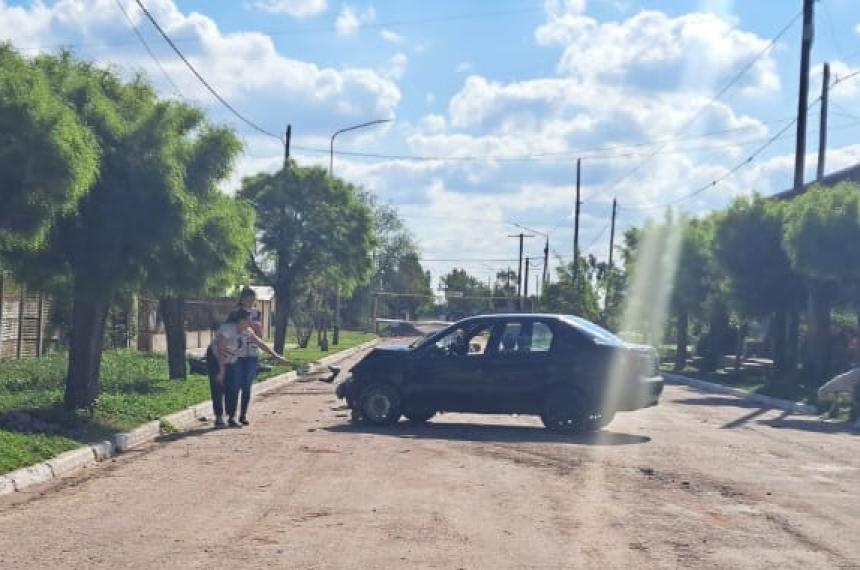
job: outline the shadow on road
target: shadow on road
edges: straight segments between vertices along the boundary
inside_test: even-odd
[[[567,444],[597,446],[612,446],[642,444],[650,442],[651,437],[612,432],[605,430],[591,434],[579,435],[565,435],[555,433],[540,427],[488,424],[464,423],[430,423],[423,425],[404,422],[388,428],[382,428],[357,424],[340,424],[323,429],[335,433],[353,433],[370,434],[407,439],[423,439],[482,442],[539,443]]]
[[[824,421],[814,418],[807,419],[789,418],[779,418],[771,420],[761,420],[756,423],[778,429],[788,429],[805,431],[815,433],[823,433],[828,434],[845,433],[858,435],[858,433],[853,427],[851,422],[847,421]]]
[[[761,409],[768,410],[772,408],[752,401],[731,396],[702,396],[704,397],[674,399],[670,402],[683,405],[706,406],[727,406],[751,409]]]

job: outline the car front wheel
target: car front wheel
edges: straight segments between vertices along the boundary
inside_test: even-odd
[[[374,425],[390,425],[396,423],[401,415],[401,400],[397,389],[391,385],[378,383],[369,385],[362,391],[360,399],[360,407],[363,419],[367,422]]]

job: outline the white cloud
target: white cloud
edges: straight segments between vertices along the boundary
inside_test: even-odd
[[[258,9],[270,13],[285,14],[298,19],[314,16],[321,14],[327,10],[327,0],[260,0],[252,5]]]
[[[374,22],[376,18],[375,8],[370,7],[362,12],[358,11],[350,5],[343,5],[335,23],[335,27],[338,35],[344,37],[351,37],[357,34],[360,28],[364,25]]]
[[[222,32],[214,20],[200,13],[182,13],[172,0],[150,0],[148,7],[169,36],[184,39],[180,46],[195,66],[219,92],[253,119],[265,123],[273,116],[282,116],[284,99],[291,100],[291,112],[308,117],[315,113],[328,116],[333,112],[344,116],[393,115],[400,99],[400,90],[392,79],[368,68],[330,68],[280,54],[269,35],[253,32]],[[126,71],[145,70],[156,84],[164,83],[160,72],[144,52],[135,45],[117,51],[114,44],[128,42],[131,36],[126,23],[113,0],[63,0],[48,7],[40,2],[26,8],[9,6],[0,1],[0,36],[19,46],[43,45],[48,46],[85,44],[87,58],[118,66]],[[209,102],[213,99],[173,54],[161,59],[165,68],[184,93],[193,99]],[[159,46],[160,41],[143,22],[140,10],[129,10],[129,14],[144,31],[152,36],[153,45]],[[212,103],[212,109],[221,117],[226,116],[221,108]]]
[[[384,74],[394,80],[401,80],[406,71],[408,57],[402,52],[398,52],[390,58],[384,71]]]
[[[397,45],[403,43],[404,39],[402,35],[395,32],[389,29],[385,28],[379,32],[380,37],[385,41]]]
[[[723,81],[760,54],[768,46],[768,40],[736,28],[732,22],[713,13],[689,13],[675,18],[658,11],[643,11],[625,20],[601,22],[582,13],[584,2],[576,2],[566,10],[555,8],[549,12],[549,21],[537,29],[535,36],[540,46],[560,46],[563,50],[558,66],[559,73],[587,80],[629,80],[632,73],[641,73],[641,87],[668,90],[678,89],[678,85],[667,78],[676,75],[684,89],[711,91],[714,83]],[[774,60],[768,54],[757,61],[740,84],[747,95],[764,95],[779,91],[780,85]],[[649,74],[655,75],[658,81],[647,82]]]

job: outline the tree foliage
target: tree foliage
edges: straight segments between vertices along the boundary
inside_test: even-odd
[[[276,292],[275,350],[283,352],[292,302],[302,286],[310,283],[316,278],[323,278],[333,288],[338,287],[342,295],[346,295],[369,278],[371,269],[370,256],[373,245],[373,223],[370,209],[361,200],[355,187],[337,178],[332,178],[320,167],[300,167],[293,164],[274,174],[262,173],[243,180],[239,196],[250,203],[256,212],[256,226],[260,250],[251,263],[255,276],[271,285]]]
[[[42,73],[52,91],[88,130],[98,149],[98,173],[92,188],[76,202],[76,208],[64,210],[53,219],[41,241],[4,247],[2,255],[20,279],[37,288],[60,287],[73,298],[71,340],[65,400],[69,408],[91,407],[99,392],[98,378],[105,321],[109,305],[119,293],[178,279],[161,265],[168,256],[207,224],[194,225],[202,219],[199,186],[208,187],[230,169],[230,161],[212,152],[192,152],[196,149],[210,149],[206,135],[212,132],[200,111],[179,103],[162,101],[141,77],[126,81],[113,72],[65,55],[36,57],[32,65]],[[225,141],[223,135],[218,139],[235,149],[235,142]]]
[[[55,218],[74,209],[79,199],[90,190],[97,173],[99,148],[91,130],[53,87],[41,67],[20,56],[8,46],[0,46],[0,204],[0,242],[13,239],[28,243],[38,241]]]

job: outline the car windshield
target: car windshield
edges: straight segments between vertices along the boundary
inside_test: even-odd
[[[624,341],[613,333],[587,320],[577,316],[565,315],[561,319],[581,332],[600,343],[609,345],[618,346],[624,345]]]

